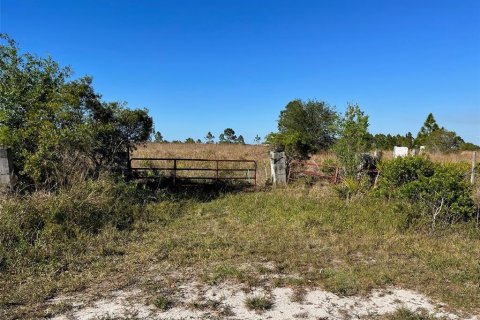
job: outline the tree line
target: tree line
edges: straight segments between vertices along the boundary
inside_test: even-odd
[[[324,101],[312,100],[305,101],[297,99],[288,103],[280,113],[278,121],[278,132],[270,133],[266,138],[266,142],[280,149],[285,150],[291,157],[306,158],[317,151],[334,150],[345,144],[344,149],[355,149],[366,151],[374,149],[385,150],[390,150],[395,146],[406,146],[410,148],[417,148],[424,146],[431,152],[451,152],[463,150],[476,150],[480,147],[472,143],[466,142],[454,132],[438,125],[432,113],[428,115],[423,125],[415,137],[410,131],[406,135],[376,134],[371,134],[368,130],[369,125],[368,118],[358,105],[348,105],[345,114],[338,113],[334,108]]]
[[[245,144],[244,136],[240,135],[236,135],[235,131],[231,128],[226,128],[223,132],[219,134],[218,140],[216,140],[216,137],[209,131],[204,138],[204,140],[198,139],[196,140],[190,137],[183,141],[179,140],[175,140],[169,141],[165,140],[162,134],[158,131],[155,132],[153,136],[153,142],[162,143],[193,143],[202,144],[200,143],[213,144],[217,143],[220,144]],[[258,134],[257,134],[253,141],[254,144],[259,144],[261,141],[261,139]]]

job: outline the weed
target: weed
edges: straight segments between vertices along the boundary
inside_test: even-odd
[[[261,311],[270,310],[273,306],[274,304],[272,300],[268,297],[264,295],[255,295],[257,296],[247,297],[245,300],[245,306],[250,310]]]
[[[164,296],[165,295],[161,295],[157,297],[152,302],[154,306],[163,311],[165,311],[172,308],[174,305],[175,304],[173,300],[168,297]]]
[[[432,320],[436,319],[435,317],[431,316],[430,317],[426,311],[415,312],[405,308],[401,308],[396,311],[392,314],[386,316],[386,320]]]

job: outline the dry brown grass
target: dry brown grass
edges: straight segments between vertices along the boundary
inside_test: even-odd
[[[264,185],[271,177],[269,157],[269,147],[265,145],[248,145],[226,144],[196,144],[174,143],[154,143],[137,144],[137,149],[132,153],[132,157],[183,158],[220,159],[230,159],[253,160],[257,161],[257,185]],[[428,156],[434,161],[442,163],[446,163],[471,162],[472,152],[468,151],[444,154],[440,153],[429,153]],[[312,160],[320,164],[328,163],[330,165],[336,162],[336,158],[334,152],[321,152],[310,157]],[[214,166],[214,164],[202,163],[184,163],[179,165],[200,167],[204,168]],[[388,160],[392,159],[393,154],[391,150],[383,151],[383,159]],[[149,163],[148,166],[164,166],[171,167],[172,163]],[[245,165],[231,164],[223,164],[223,168],[233,168],[237,166],[245,167]],[[195,175],[211,175],[211,173],[205,172],[195,172]],[[184,176],[188,176],[188,172],[184,172]]]
[[[147,143],[137,145],[137,149],[132,154],[133,157],[179,158],[213,159],[230,160],[238,159],[243,160],[255,160],[257,163],[257,184],[264,185],[270,176],[270,165],[268,151],[268,146],[260,145],[215,144],[188,144],[166,143]],[[194,166],[204,167],[208,164],[197,164]],[[229,164],[222,164],[224,167]],[[196,171],[195,174],[201,174]],[[244,164],[239,166],[245,167]],[[230,167],[235,165],[230,164]]]
[[[433,161],[443,163],[452,163],[467,162],[471,162],[472,156],[472,152],[470,151],[461,151],[463,152],[441,153],[427,153],[427,156]],[[383,159],[389,160],[393,158],[393,151],[387,150],[383,152]]]

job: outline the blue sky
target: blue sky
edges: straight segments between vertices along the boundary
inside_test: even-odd
[[[343,112],[348,102],[358,103],[369,116],[371,132],[400,133],[411,131],[415,135],[429,112],[433,112],[439,124],[480,145],[480,1],[457,0],[375,1],[308,1],[254,0],[192,1],[102,0],[68,1],[0,0],[0,31],[7,33],[18,42],[23,50],[44,56],[49,55],[64,65],[70,65],[75,71],[75,76],[93,75],[95,88],[107,100],[127,101],[131,107],[147,107],[153,116],[156,128],[168,139],[202,138],[211,130],[216,136],[228,126],[251,142],[256,134],[263,136],[275,129],[279,112],[290,100],[315,98],[326,101]]]

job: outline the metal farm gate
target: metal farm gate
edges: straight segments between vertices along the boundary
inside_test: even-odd
[[[144,158],[134,157],[129,159],[128,163],[130,176],[135,179],[169,179],[173,185],[193,183],[192,181],[202,182],[239,181],[247,182],[250,185],[256,186],[257,182],[257,161],[251,160],[200,159],[182,158]]]

